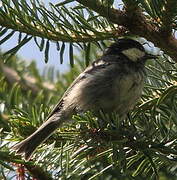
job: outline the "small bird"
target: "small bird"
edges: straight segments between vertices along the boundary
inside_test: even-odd
[[[21,142],[12,147],[16,154],[22,154],[26,160],[30,159],[32,154],[38,146],[50,136],[57,128],[61,127],[62,123],[66,122],[71,120],[73,115],[80,112],[85,112],[89,110],[97,114],[100,110],[105,113],[109,113],[116,112],[120,118],[125,118],[127,114],[135,105],[138,99],[140,98],[142,92],[145,76],[146,78],[145,69],[145,63],[147,59],[155,59],[156,56],[147,53],[144,48],[139,42],[132,39],[124,38],[118,40],[107,48],[103,53],[103,55],[89,66],[77,77],[66,91],[56,106],[48,117],[46,121],[31,135],[27,138]]]

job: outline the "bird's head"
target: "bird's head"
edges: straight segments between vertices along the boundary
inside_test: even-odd
[[[105,52],[104,54],[116,55],[117,54],[122,54],[130,60],[134,62],[144,61],[144,62],[148,59],[155,59],[156,57],[155,55],[149,54],[145,51],[144,47],[137,41],[131,39],[123,38],[118,40],[109,47],[108,48]]]

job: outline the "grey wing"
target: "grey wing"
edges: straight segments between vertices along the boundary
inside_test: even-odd
[[[103,61],[102,61],[87,68],[78,78],[74,84],[73,88],[71,88],[68,94],[64,97],[65,103],[69,107],[74,107],[79,111],[95,110],[96,111],[102,108],[102,104],[103,104],[108,107],[109,102],[107,101],[112,101],[113,96],[115,96],[111,93],[112,91],[112,86],[114,79],[114,77],[112,73],[114,73],[115,64],[111,63],[107,63]],[[102,101],[106,100],[108,104],[105,104],[106,103]]]
[[[71,112],[76,110],[77,111],[84,111],[91,110],[98,111],[101,109],[108,113],[113,111],[117,111],[118,113],[123,114],[127,113],[134,105],[141,94],[143,85],[143,77],[141,73],[136,71],[129,68],[116,59],[118,61],[105,61],[104,59],[100,59],[95,61],[92,65],[85,69],[85,71],[80,74],[71,85],[64,94],[60,101],[56,106],[52,112],[49,117],[56,112],[62,110]]]
[[[96,76],[98,76],[100,75],[98,74],[105,70],[110,64],[106,63],[101,64],[97,64],[97,65],[93,63],[93,64],[85,69],[73,82],[65,92],[64,94],[57,105],[55,107],[50,114],[47,119],[49,118],[55,113],[67,108],[72,109],[74,110],[75,108],[80,109],[89,109],[87,108],[83,108],[87,105],[85,104],[90,104],[94,103],[87,100],[87,95],[89,98],[89,95],[93,96],[95,93],[95,85],[101,84],[101,79]],[[95,78],[97,79],[95,82]],[[99,92],[101,93],[100,89]],[[85,98],[82,97],[85,96]],[[91,99],[93,99],[92,96]],[[105,85],[108,86],[110,85]],[[84,106],[83,104],[84,102]]]

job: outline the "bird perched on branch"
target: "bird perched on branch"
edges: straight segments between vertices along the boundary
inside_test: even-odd
[[[27,138],[13,147],[17,154],[21,154],[24,155],[25,159],[29,160],[32,154],[38,146],[50,136],[56,129],[62,125],[62,123],[71,120],[72,116],[73,115],[79,112],[85,112],[89,110],[93,111],[96,115],[100,110],[105,113],[109,113],[116,112],[120,118],[125,118],[127,114],[134,106],[141,95],[146,74],[145,73],[145,63],[147,59],[151,59],[156,58],[155,56],[147,53],[142,45],[137,41],[130,39],[123,38],[118,40],[106,49],[101,57],[95,61],[80,74],[66,91],[61,99],[54,109],[48,117],[46,121],[31,135]]]

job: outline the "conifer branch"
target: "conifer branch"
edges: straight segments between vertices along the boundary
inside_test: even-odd
[[[146,20],[146,18],[142,12],[141,13],[140,9],[135,12],[133,12],[133,16],[126,12],[128,11],[118,10],[113,8],[109,8],[109,9],[103,5],[98,2],[100,1],[90,0],[91,1],[83,0],[76,0],[76,1],[93,10],[103,17],[105,17],[113,23],[123,26],[129,30],[129,32],[135,35],[143,37],[152,42],[158,47],[160,48],[175,61],[177,62],[177,39],[171,33],[168,37],[164,36],[164,32],[161,32],[159,28],[151,21],[150,20]],[[130,6],[126,8],[128,9],[132,9],[131,8]],[[133,6],[132,4],[132,8],[135,8],[134,4]],[[128,5],[131,5],[130,2]],[[175,3],[174,0],[173,3]]]

